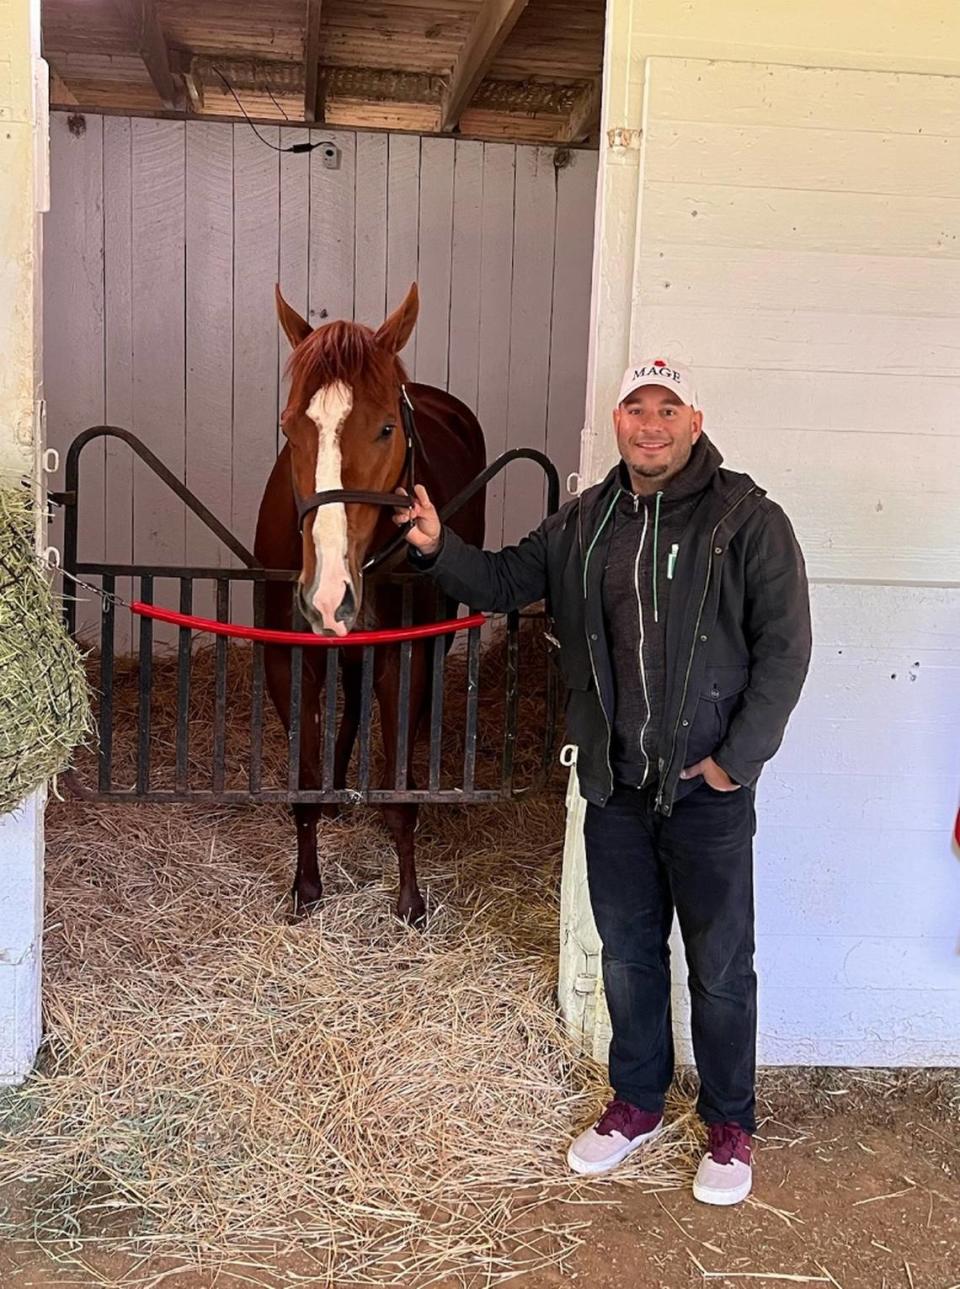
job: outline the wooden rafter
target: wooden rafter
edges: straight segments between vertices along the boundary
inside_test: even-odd
[[[557,135],[557,142],[577,143],[588,139],[598,131],[600,123],[602,87],[601,78],[597,77],[576,97],[571,107],[566,120]]]
[[[322,81],[319,73],[321,8],[322,0],[306,0],[304,51],[304,120],[308,123],[323,121],[323,107],[320,92]]]
[[[153,0],[113,0],[129,31],[136,50],[143,61],[161,101],[168,107],[175,107],[179,96],[171,70],[168,50]]]
[[[65,81],[56,66],[47,54],[46,60],[49,71],[49,90],[50,102],[59,106],[74,106],[78,105],[78,100]]]
[[[472,27],[460,51],[442,99],[440,125],[441,131],[451,131],[456,127],[464,111],[526,6],[529,0],[484,0]]]

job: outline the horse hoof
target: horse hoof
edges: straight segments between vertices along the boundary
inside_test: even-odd
[[[306,919],[319,909],[322,899],[322,887],[314,890],[302,892],[295,888],[292,893],[292,921],[296,922]]]
[[[427,919],[427,913],[425,903],[419,895],[414,899],[410,901],[400,900],[395,911],[399,919],[418,930],[424,929]]]

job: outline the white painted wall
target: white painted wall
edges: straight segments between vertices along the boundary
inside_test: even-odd
[[[47,70],[39,57],[39,3],[25,4],[20,0],[0,0],[0,231],[0,460],[0,487],[16,486],[22,477],[37,478],[40,442],[40,216],[46,197]],[[0,1083],[20,1082],[31,1069],[40,1039],[40,943],[42,920],[43,791],[0,819]]]
[[[960,348],[960,78],[663,57],[623,78],[642,114],[624,121],[644,129],[636,158],[637,201],[610,222],[633,225],[629,345],[634,354],[667,349],[695,365],[707,428],[734,468],[747,469],[784,506],[798,530],[812,580],[815,652],[810,678],[781,752],[762,777],[758,795],[757,884],[761,1062],[871,1065],[960,1063],[960,859],[950,841],[960,785],[960,549],[955,530],[960,481]],[[609,1025],[596,982],[599,949],[584,892],[580,802],[574,799],[568,827],[561,990],[567,1015],[599,1057],[605,1053]],[[614,460],[614,448],[597,413],[597,433],[584,447],[584,474],[592,481]],[[675,1001],[680,1048],[690,1060],[684,963],[675,940]],[[617,344],[595,330],[593,338],[609,380]],[[598,248],[612,240],[600,221]]]
[[[571,152],[569,164],[556,170],[553,149],[345,131],[314,131],[314,138],[333,138],[343,152],[340,170],[324,169],[318,152],[309,156],[273,153],[244,125],[85,116],[82,129],[71,130],[65,113],[52,119],[52,198],[45,269],[47,313],[46,357],[49,441],[62,448],[82,428],[105,420],[133,429],[250,545],[260,494],[276,452],[286,342],[278,334],[272,295],[277,280],[291,304],[318,323],[322,312],[377,325],[417,279],[422,295],[421,318],[404,356],[414,378],[448,388],[478,412],[491,458],[514,445],[546,449],[564,476],[577,465],[583,414],[597,157],[590,151]],[[214,539],[189,520],[123,447],[88,448],[80,557],[199,564],[230,561]],[[489,490],[487,544],[495,547],[525,534],[543,515],[538,469],[520,463]],[[265,138],[286,144],[307,138],[305,130],[264,128]]]

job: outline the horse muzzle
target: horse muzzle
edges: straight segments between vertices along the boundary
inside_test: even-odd
[[[342,582],[338,593],[330,594],[329,589],[322,586],[308,590],[301,584],[299,592],[299,608],[307,624],[314,633],[319,635],[344,636],[355,626],[359,612],[360,600],[352,582]]]

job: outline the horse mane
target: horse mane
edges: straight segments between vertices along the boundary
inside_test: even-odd
[[[290,402],[292,406],[305,407],[318,389],[339,381],[354,388],[361,383],[381,389],[392,388],[406,380],[406,372],[399,359],[376,343],[372,329],[360,323],[337,320],[322,325],[309,334],[292,353],[287,364],[287,371],[291,381]]]

